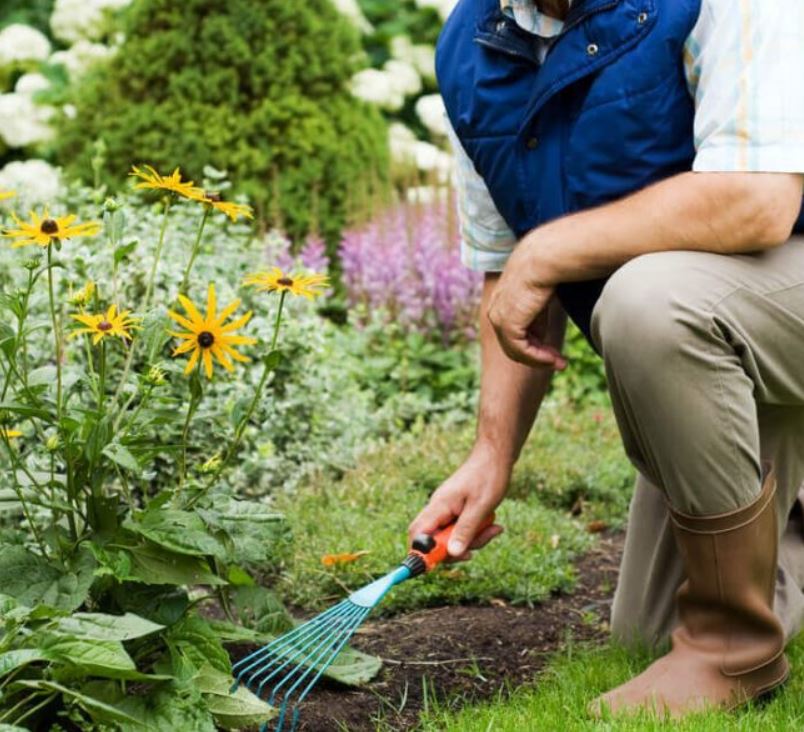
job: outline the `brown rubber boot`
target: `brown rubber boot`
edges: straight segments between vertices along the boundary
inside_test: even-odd
[[[782,625],[772,610],[777,568],[777,536],[774,477],[772,471],[765,480],[759,498],[750,505],[730,513],[707,517],[690,516],[671,511],[675,534],[687,575],[677,594],[679,625],[672,635],[672,650],[635,678],[600,697],[589,709],[597,717],[605,706],[613,713],[633,713],[646,709],[676,718],[707,708],[731,709],[783,683],[790,671],[784,652],[784,635]]]

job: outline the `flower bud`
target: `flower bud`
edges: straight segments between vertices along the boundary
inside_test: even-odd
[[[47,450],[51,452],[55,452],[59,448],[60,444],[60,439],[58,434],[53,434],[47,438],[46,442],[46,446]]]
[[[158,365],[152,365],[147,372],[145,376],[145,383],[151,386],[160,386],[165,384],[166,380],[164,370]]]

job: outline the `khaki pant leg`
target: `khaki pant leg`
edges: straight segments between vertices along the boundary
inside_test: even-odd
[[[654,646],[663,643],[668,637],[676,622],[675,594],[684,578],[684,571],[670,523],[664,494],[639,473],[630,507],[625,546],[611,612],[611,633],[618,641],[628,644]]]
[[[669,516],[663,492],[643,476],[639,474],[630,507],[625,548],[612,607],[611,628],[613,637],[625,644],[655,646],[667,641],[676,621],[675,594],[684,577],[684,572],[669,522]],[[763,460],[774,464],[777,475],[778,516],[790,518],[780,523],[781,541],[775,603],[775,610],[783,624],[788,640],[804,627],[804,479],[804,410],[763,406],[758,413]]]

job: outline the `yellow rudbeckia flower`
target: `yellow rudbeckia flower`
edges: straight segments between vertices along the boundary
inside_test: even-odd
[[[236,222],[241,216],[250,220],[254,218],[253,210],[250,206],[233,202],[224,201],[219,193],[215,192],[206,192],[202,191],[201,195],[193,199],[214,209],[227,215],[232,222]]]
[[[235,334],[235,331],[245,326],[253,315],[250,311],[233,321],[225,322],[241,304],[237,298],[218,313],[214,284],[209,283],[206,313],[203,317],[194,304],[185,295],[179,295],[178,298],[188,317],[169,311],[168,316],[186,330],[182,332],[171,331],[170,334],[185,341],[172,352],[174,356],[191,353],[184,374],[190,374],[201,358],[207,378],[211,380],[213,373],[213,356],[229,373],[234,370],[232,359],[241,362],[247,362],[251,360],[237,351],[234,346],[252,345],[257,342],[255,338]]]
[[[262,291],[268,291],[289,292],[296,296],[302,296],[311,300],[323,294],[325,290],[329,285],[329,277],[317,273],[293,275],[284,273],[280,268],[274,267],[269,271],[259,272],[248,275],[244,281],[245,285],[252,286]]]
[[[144,165],[142,169],[133,165],[130,175],[143,181],[133,186],[138,190],[162,190],[177,194],[188,199],[196,200],[203,195],[203,190],[195,186],[193,181],[183,181],[180,168],[176,168],[170,176],[164,176],[159,173],[150,165]]]
[[[93,336],[93,345],[97,345],[105,336],[118,336],[124,340],[131,340],[132,336],[129,331],[139,327],[140,318],[134,318],[130,316],[130,311],[117,312],[117,306],[112,304],[105,313],[93,315],[84,313],[70,315],[72,318],[85,326],[74,331],[70,334],[70,338],[76,337],[83,334],[89,334]]]
[[[34,245],[45,247],[57,241],[83,236],[93,237],[100,233],[102,227],[99,222],[75,223],[77,216],[69,215],[62,217],[52,218],[46,208],[41,218],[34,210],[29,213],[30,221],[26,222],[19,219],[16,215],[12,214],[13,219],[18,228],[3,231],[2,235],[7,238],[15,240],[12,245],[15,248]]]

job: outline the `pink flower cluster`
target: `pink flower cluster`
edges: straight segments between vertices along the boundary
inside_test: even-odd
[[[445,341],[475,337],[478,306],[483,276],[462,266],[459,255],[459,236],[451,201],[437,201],[429,204],[403,204],[387,210],[366,225],[346,232],[339,251],[344,282],[351,306],[360,304],[372,311],[380,311],[390,320],[407,329],[438,335]]]

